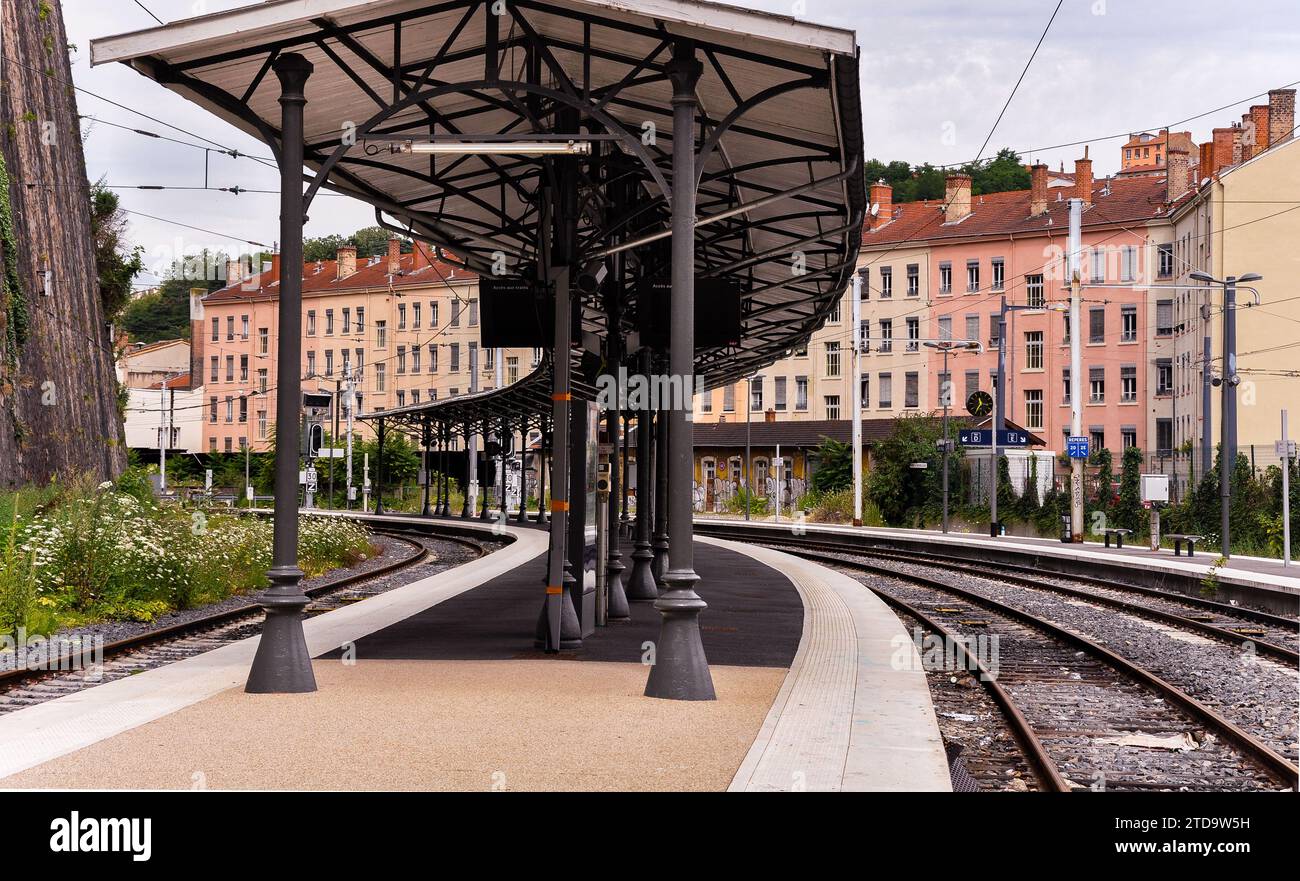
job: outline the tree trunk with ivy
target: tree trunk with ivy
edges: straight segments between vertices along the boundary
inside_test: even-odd
[[[117,388],[111,340],[103,318],[89,216],[89,194],[65,29],[58,0],[28,0],[0,4],[0,38],[5,58],[0,80],[0,290],[0,487],[49,482],[52,477],[86,473],[102,480],[114,477],[126,466],[124,434],[117,408]]]

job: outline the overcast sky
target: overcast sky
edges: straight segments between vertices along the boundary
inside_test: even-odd
[[[1240,0],[1231,4],[1201,0],[1066,0],[984,155],[1006,145],[1054,167],[1082,155],[1082,147],[1040,149],[1089,138],[1097,176],[1116,171],[1122,139],[1104,137],[1175,123],[1231,103],[1235,106],[1177,126],[1202,141],[1213,127],[1232,123],[1260,93],[1300,79],[1300,15],[1295,0]],[[947,164],[974,159],[1055,7],[1053,0],[750,0],[743,5],[855,30],[862,49],[862,90],[867,157]],[[154,20],[133,0],[63,0],[68,39],[75,44],[74,77],[76,85],[193,133],[185,136],[82,92],[78,94],[80,113],[198,143],[200,136],[260,156],[269,156],[268,148],[122,65],[89,66],[89,39],[151,26]],[[243,238],[269,244],[278,236],[276,195],[122,190],[124,208],[216,231],[218,237],[132,214],[130,236],[147,250],[147,264],[168,266],[174,254],[203,247],[232,249]],[[89,177],[120,185],[202,186],[204,152],[96,124],[85,143]],[[346,198],[325,198],[314,205],[306,235],[345,234],[373,222],[373,210]],[[276,172],[252,161],[211,155],[210,185],[276,189]],[[164,22],[248,4],[245,0],[141,0]]]

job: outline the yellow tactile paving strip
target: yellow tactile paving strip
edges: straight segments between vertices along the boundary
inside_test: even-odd
[[[156,720],[0,780],[0,788],[65,788],[435,790],[726,790],[749,749],[788,671],[778,668],[712,667],[718,701],[684,702],[645,699],[646,668],[639,664],[542,660],[497,661],[363,661],[349,667],[337,661],[315,661],[319,692],[306,695],[248,695],[233,688]]]

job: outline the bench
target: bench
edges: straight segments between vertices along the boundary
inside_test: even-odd
[[[1174,547],[1174,556],[1180,556],[1181,547],[1184,542],[1187,544],[1187,552],[1186,556],[1190,558],[1194,556],[1194,549],[1195,543],[1203,539],[1202,535],[1170,533],[1166,537],[1173,541]]]
[[[1105,535],[1104,540],[1105,547],[1109,548],[1111,545],[1111,538],[1114,536],[1117,548],[1122,549],[1124,545],[1124,538],[1133,534],[1132,530],[1125,528],[1107,528],[1103,530]]]

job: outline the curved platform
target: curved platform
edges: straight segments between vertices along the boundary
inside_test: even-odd
[[[805,607],[803,630],[797,655],[764,724],[729,787],[732,791],[951,791],[950,774],[923,667],[910,637],[893,611],[861,584],[829,568],[765,548],[715,539],[697,539],[745,554],[785,573],[798,590]]]

